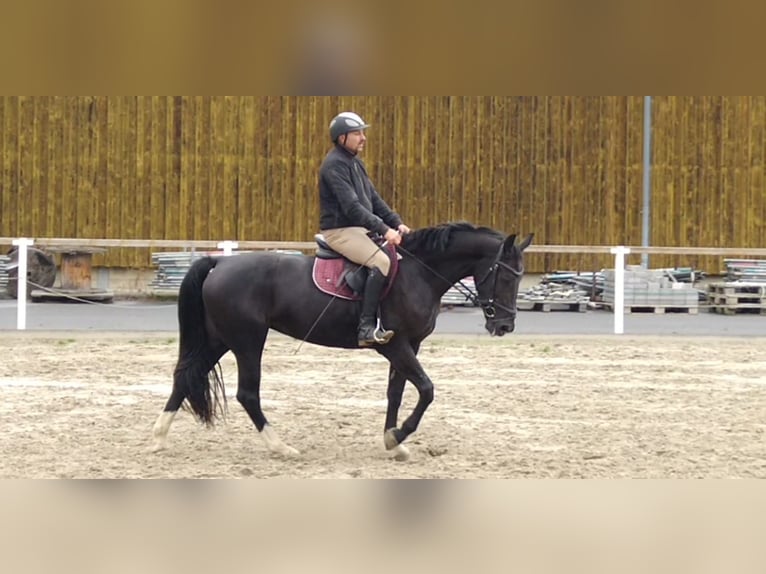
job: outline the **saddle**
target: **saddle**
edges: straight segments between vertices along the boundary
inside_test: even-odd
[[[318,289],[326,294],[350,301],[362,301],[367,277],[369,270],[365,267],[350,261],[332,249],[326,242],[321,234],[316,234],[315,238],[317,245],[316,257],[313,268],[313,282]],[[383,249],[392,261],[387,284],[380,299],[387,297],[397,275],[400,257],[394,245],[386,245]],[[382,238],[373,238],[380,247],[383,243]]]

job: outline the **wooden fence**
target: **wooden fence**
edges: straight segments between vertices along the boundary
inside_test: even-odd
[[[372,123],[365,160],[381,194],[414,228],[453,220],[467,220],[509,232],[535,232],[538,245],[637,245],[641,243],[643,96],[1,96],[0,105],[0,235],[11,236],[165,240],[309,241],[318,228],[316,171],[328,147],[327,122],[337,111],[352,108]],[[652,244],[681,247],[756,248],[766,245],[766,96],[656,96],[654,122]],[[529,271],[609,266],[609,256],[534,252],[530,257]],[[710,255],[662,254],[651,259],[657,266],[691,266],[718,273],[720,259]],[[95,264],[146,268],[150,263],[148,250],[115,247]]]

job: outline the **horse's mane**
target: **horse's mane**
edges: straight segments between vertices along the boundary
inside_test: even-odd
[[[454,234],[461,232],[467,232],[486,235],[500,240],[504,239],[501,233],[486,227],[479,227],[467,222],[452,222],[438,225],[434,227],[419,229],[404,237],[403,244],[407,249],[413,252],[443,252],[447,249]]]

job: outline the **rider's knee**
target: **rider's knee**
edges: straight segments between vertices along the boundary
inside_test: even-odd
[[[377,268],[383,276],[388,277],[390,272],[391,264],[390,260],[386,255],[378,254],[381,256],[375,258],[371,263],[369,267],[371,269]]]

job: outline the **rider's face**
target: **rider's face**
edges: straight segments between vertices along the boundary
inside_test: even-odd
[[[354,154],[360,153],[364,148],[366,137],[364,131],[360,130],[356,131],[350,132],[344,136],[341,136],[340,141],[345,148],[350,152]]]

